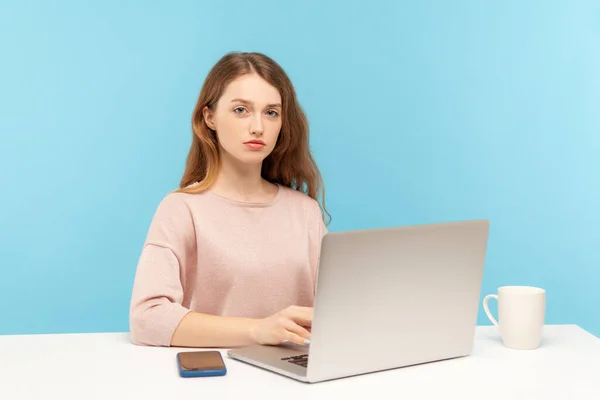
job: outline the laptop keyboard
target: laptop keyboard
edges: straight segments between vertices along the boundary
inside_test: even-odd
[[[301,355],[288,357],[282,358],[282,360],[287,361],[296,365],[301,366],[306,368],[308,363],[308,354],[303,354]]]

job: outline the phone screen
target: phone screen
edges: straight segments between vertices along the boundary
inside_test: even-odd
[[[224,362],[219,351],[192,351],[190,352],[184,352],[178,353],[179,361],[183,370],[221,370],[225,368]]]

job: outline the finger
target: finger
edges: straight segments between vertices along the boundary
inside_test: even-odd
[[[313,308],[305,307],[296,307],[292,309],[288,312],[288,317],[295,322],[300,325],[304,325],[309,326],[312,324],[313,314]]]
[[[310,343],[310,341],[306,339],[305,339],[298,335],[292,332],[287,331],[286,340],[293,343],[304,346]]]
[[[294,333],[305,339],[311,340],[311,333],[305,328],[291,321],[289,321],[285,324],[284,328],[289,331]]]
[[[293,314],[301,314],[303,313],[312,314],[313,310],[313,307],[295,306],[291,306],[287,308],[286,311],[290,312]]]

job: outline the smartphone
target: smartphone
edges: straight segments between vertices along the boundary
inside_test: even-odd
[[[207,350],[203,351],[193,351],[177,353],[177,361],[180,377],[196,377],[219,376],[225,375],[227,371],[224,361],[219,351],[212,351]]]

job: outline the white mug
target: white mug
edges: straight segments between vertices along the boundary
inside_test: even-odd
[[[541,340],[544,323],[545,313],[545,290],[540,288],[525,286],[503,286],[498,289],[498,295],[491,294],[486,296],[483,301],[484,310],[490,320],[500,331],[500,335],[505,346],[512,349],[525,350],[531,350],[539,347]],[[491,314],[488,307],[488,300],[494,297],[498,302],[498,322]]]

